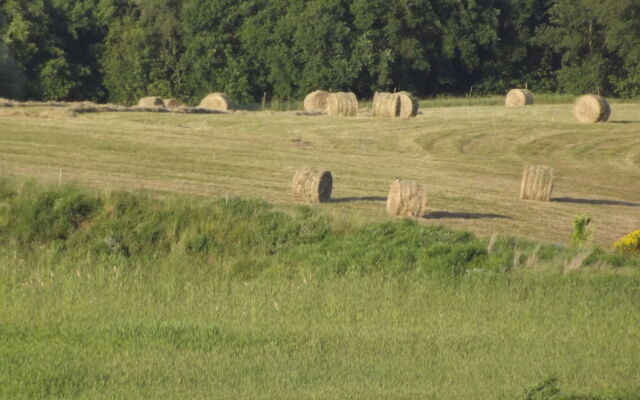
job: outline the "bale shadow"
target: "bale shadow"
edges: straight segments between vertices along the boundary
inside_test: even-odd
[[[640,122],[640,121],[621,120],[620,120],[618,121],[609,121],[609,123],[618,124],[627,124],[636,123]]]
[[[574,198],[564,197],[562,198],[554,198],[550,201],[554,202],[565,203],[579,204],[600,205],[612,205],[634,207],[640,207],[640,203],[635,203],[631,202],[614,200],[600,199],[590,199]]]
[[[447,218],[456,219],[512,219],[512,217],[506,215],[490,213],[474,213],[456,212],[440,211],[436,211],[424,215],[424,218],[431,219],[449,219]]]
[[[337,198],[333,198],[329,200],[329,202],[334,203],[347,203],[351,202],[370,201],[386,201],[387,199],[386,197],[376,196],[368,196],[364,197],[353,197]]]

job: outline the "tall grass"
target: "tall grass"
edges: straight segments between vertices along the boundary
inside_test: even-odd
[[[640,361],[637,305],[640,300],[639,259],[595,250],[573,273],[564,268],[578,253],[560,246],[521,242],[504,236],[490,241],[468,234],[406,221],[349,225],[303,207],[285,211],[263,202],[228,199],[210,201],[187,198],[160,199],[129,193],[97,194],[72,187],[52,187],[3,180],[0,186],[0,398],[8,398],[406,398],[471,399],[606,398],[634,399],[640,388]]]

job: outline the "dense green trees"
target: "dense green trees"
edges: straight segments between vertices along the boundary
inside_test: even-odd
[[[143,95],[175,96],[192,102],[211,91],[224,91],[240,102],[258,101],[261,97],[297,98],[314,89],[353,90],[364,97],[376,90],[408,89],[422,96],[466,93],[472,86],[476,92],[501,93],[513,86],[527,85],[537,91],[556,91],[572,93],[595,92],[628,97],[640,96],[640,0],[601,1],[597,0],[163,0],[4,0],[0,6],[0,96],[74,100],[85,99],[129,103]]]
[[[0,41],[0,96],[19,98],[23,97],[24,92],[23,90],[24,80],[19,71],[20,69],[18,65],[15,61],[8,47],[4,42]],[[5,24],[3,14],[0,12],[0,32],[4,29]]]
[[[107,95],[103,88],[99,62],[105,30],[96,23],[95,16],[96,0],[5,0],[0,10],[6,17],[6,24],[1,32],[1,40],[8,48],[18,67],[17,74],[25,77],[25,95],[32,98],[53,99],[102,99]],[[6,81],[12,77],[2,77]]]
[[[185,82],[183,98],[200,99],[206,94],[215,91],[225,92],[236,101],[244,102],[259,98],[265,85],[263,74],[256,70],[255,55],[248,51],[242,38],[242,23],[257,13],[261,8],[258,1],[216,0],[184,0],[180,22],[182,37],[185,48],[181,61],[185,69]]]
[[[110,100],[117,102],[132,102],[136,99],[151,94],[161,96],[169,96],[184,91],[184,70],[180,58],[184,48],[180,35],[180,23],[178,15],[181,9],[181,0],[140,0],[136,1],[118,0],[102,0],[100,12],[101,23],[107,28],[105,46],[101,55],[105,86],[109,93]]]
[[[623,0],[614,2],[601,2],[597,0],[555,0],[548,11],[550,19],[548,24],[542,26],[539,36],[540,43],[544,45],[558,56],[560,61],[557,76],[558,90],[566,92],[597,92],[612,93],[622,96],[632,97],[640,95],[640,0]]]

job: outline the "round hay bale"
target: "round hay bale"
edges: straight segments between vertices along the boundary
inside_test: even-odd
[[[609,104],[605,98],[595,95],[584,95],[577,98],[574,105],[574,115],[579,122],[586,123],[606,122],[609,118],[611,113],[611,109]]]
[[[164,105],[164,107],[168,109],[177,109],[185,105],[184,104],[183,102],[174,98],[163,99]]]
[[[374,96],[373,105],[373,116],[376,117],[407,118],[412,117],[417,115],[418,107],[418,101],[408,92],[404,92],[392,93],[376,92]]]
[[[333,178],[330,171],[324,171],[314,168],[306,167],[297,170],[294,176],[292,184],[292,192],[294,200],[303,202],[312,203],[326,202],[330,200],[332,192],[333,182]]]
[[[231,108],[231,103],[228,97],[223,93],[219,93],[215,92],[217,93],[212,93],[203,98],[199,104],[198,108],[209,109],[207,110],[226,111]]]
[[[399,106],[398,102],[399,98],[395,94],[391,93],[380,92],[376,92],[374,96],[372,108],[372,113],[374,117],[395,117]]]
[[[356,116],[358,111],[358,101],[354,93],[336,92],[338,93],[331,93],[327,98],[327,111],[328,115],[333,116]]]
[[[404,118],[415,117],[417,114],[419,105],[417,100],[410,93],[405,91],[403,91],[396,93],[397,101],[396,117]]]
[[[164,108],[164,101],[159,97],[152,96],[150,97],[145,97],[140,99],[136,107],[141,108],[160,108],[160,107]]]
[[[388,214],[393,216],[416,217],[422,217],[426,207],[427,197],[423,186],[413,181],[404,181],[396,180],[391,185],[386,204]]]
[[[521,184],[520,198],[526,200],[550,201],[554,182],[553,169],[545,166],[536,166],[532,165],[525,168],[522,179]]]
[[[512,89],[506,94],[505,105],[508,106],[521,106],[530,105],[534,104],[534,96],[529,90],[525,89]]]
[[[317,90],[310,93],[305,97],[304,102],[304,110],[307,112],[313,112],[311,113],[320,112],[326,112],[327,108],[327,99],[330,93],[322,90]]]

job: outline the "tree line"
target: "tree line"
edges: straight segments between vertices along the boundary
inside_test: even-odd
[[[485,93],[504,93],[509,88],[527,86],[536,92],[587,93],[599,92],[609,96],[640,97],[640,0],[3,0],[0,6],[0,97],[52,100],[86,100],[130,103],[145,95],[171,96],[192,102],[215,90],[225,92],[238,102],[255,102],[263,98],[298,99],[314,89],[348,90],[369,98],[375,90],[408,90],[425,97],[441,94]]]

